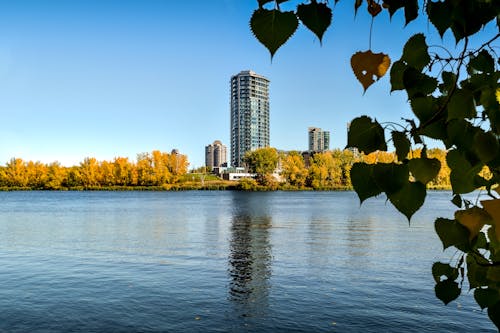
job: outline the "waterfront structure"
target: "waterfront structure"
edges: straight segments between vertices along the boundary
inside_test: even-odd
[[[309,149],[310,152],[323,152],[329,150],[330,138],[330,131],[324,131],[320,128],[312,127],[308,127]]]
[[[210,144],[205,147],[205,163],[206,167],[214,168],[217,167],[223,167],[227,166],[227,146],[223,145],[221,141],[217,140]]]
[[[270,146],[269,121],[269,79],[256,73],[248,70],[235,75],[231,77],[230,85],[231,93],[231,100],[230,104],[231,118],[230,134],[231,140],[231,166],[236,167],[241,167],[245,152],[261,148]]]

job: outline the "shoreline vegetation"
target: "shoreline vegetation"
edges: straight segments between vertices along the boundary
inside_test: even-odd
[[[138,154],[135,163],[124,157],[118,157],[111,161],[98,161],[94,158],[86,158],[77,166],[66,167],[57,162],[47,164],[13,158],[4,166],[0,166],[0,191],[54,190],[59,191],[176,191],[199,190],[282,191],[349,191],[353,189],[350,179],[350,169],[355,162],[376,163],[376,162],[389,163],[394,162],[395,154],[391,152],[376,152],[366,155],[351,151],[338,149],[314,154],[306,160],[300,152],[279,152],[273,148],[263,148],[248,153],[245,159],[248,169],[256,175],[255,179],[245,178],[238,181],[223,180],[204,167],[188,171],[188,157],[175,151],[168,153],[157,151]],[[438,149],[427,150],[427,155],[438,159],[442,165],[437,177],[428,184],[428,190],[450,190],[449,176],[450,170],[446,164],[446,151]],[[421,151],[412,151],[412,157],[420,156]],[[278,177],[271,175],[279,170]]]

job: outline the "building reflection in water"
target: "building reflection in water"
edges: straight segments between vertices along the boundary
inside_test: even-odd
[[[233,209],[231,225],[229,256],[228,260],[229,286],[229,298],[236,306],[241,308],[242,316],[258,316],[267,312],[272,260],[271,255],[271,249],[269,232],[272,224],[266,197],[262,193],[234,192],[232,205]]]

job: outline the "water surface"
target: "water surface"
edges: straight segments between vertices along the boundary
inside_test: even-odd
[[[382,198],[366,201],[361,208],[353,192],[280,192],[258,193],[196,192],[0,192],[0,332],[491,332],[496,331],[484,312],[480,311],[470,292],[445,307],[434,295],[434,282],[430,272],[432,262],[441,259],[449,260],[454,251],[444,253],[433,228],[435,216],[451,217],[453,212],[448,191],[428,193],[426,208],[415,216],[411,225]]]

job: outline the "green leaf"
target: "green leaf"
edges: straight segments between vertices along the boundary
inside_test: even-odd
[[[500,301],[500,295],[498,291],[498,290],[490,288],[480,289],[482,288],[476,288],[474,292],[474,297],[477,303],[481,308],[482,309],[493,306],[494,305]]]
[[[403,83],[404,87],[407,91],[409,98],[412,99],[415,97],[420,97],[429,95],[434,92],[436,88],[438,83],[436,79],[427,75],[422,73],[414,68],[408,67],[403,74]]]
[[[272,58],[280,46],[281,47],[294,33],[298,26],[298,20],[294,12],[282,12],[278,10],[257,9],[252,15],[250,23],[251,29],[256,38],[269,50]]]
[[[454,119],[449,121],[448,125],[446,129],[448,143],[451,145],[455,144],[457,148],[463,151],[468,151],[472,149],[474,141],[470,139],[473,138],[479,130],[478,128],[473,126],[471,123],[464,119]]]
[[[455,169],[450,172],[450,180],[452,188],[454,194],[462,194],[469,193],[475,190],[478,186],[476,185],[475,178],[476,175],[479,170],[475,168],[473,169],[462,170],[460,169]]]
[[[406,216],[409,222],[414,213],[422,206],[425,200],[426,194],[426,190],[425,186],[421,183],[417,182],[407,182],[399,191],[391,194],[387,194],[389,199],[396,209]]]
[[[373,164],[359,163],[355,163],[352,167],[350,172],[350,176],[353,187],[357,194],[360,200],[361,205],[366,199],[371,197],[376,196],[382,192],[374,180],[372,176],[373,168]]]
[[[442,75],[441,75],[443,83],[439,86],[440,90],[443,94],[448,94],[456,85],[457,81],[456,76],[455,74],[451,72],[443,71]]]
[[[373,177],[378,187],[384,192],[388,195],[395,193],[402,189],[409,181],[409,173],[407,165],[402,164],[390,163],[378,163],[373,166]]]
[[[443,117],[439,117],[432,122],[421,129],[418,133],[421,135],[438,140],[445,141],[447,137],[446,136],[446,125],[444,119],[441,118]]]
[[[451,20],[452,18],[451,28],[455,36],[457,42],[463,38],[474,34],[480,30],[486,23],[495,19],[500,11],[500,6],[497,1],[446,1],[446,2],[451,10]]]
[[[468,72],[471,74],[477,71],[490,74],[494,72],[495,68],[494,61],[493,57],[485,50],[484,49],[475,57],[471,58],[471,59],[468,65]]]
[[[428,65],[431,59],[428,53],[428,47],[425,41],[425,38],[423,34],[419,33],[411,37],[406,43],[403,50],[403,54],[401,60],[405,61],[409,66],[421,71]]]
[[[474,137],[474,144],[475,150],[478,156],[482,162],[486,163],[491,161],[498,156],[499,148],[499,143],[497,137],[490,132],[478,131]]]
[[[429,19],[438,31],[442,38],[447,29],[450,28],[452,20],[451,15],[450,7],[448,3],[444,2],[437,1],[437,2],[428,1],[427,6],[427,12]]]
[[[356,15],[359,8],[363,2],[363,0],[355,0],[355,15]]]
[[[332,20],[332,10],[324,3],[318,3],[313,1],[309,4],[300,4],[297,8],[297,15],[304,25],[315,34],[318,38],[321,45],[322,39],[324,33],[330,25]]]
[[[391,68],[390,72],[391,92],[397,90],[402,90],[405,88],[403,82],[403,76],[405,69],[406,71],[407,66],[403,61],[399,60],[394,63]]]
[[[489,282],[486,276],[487,275],[488,267],[482,266],[477,263],[480,262],[485,265],[489,263],[484,259],[479,257],[473,257],[472,255],[468,255],[466,260],[467,266],[467,276],[469,281],[469,285],[471,289],[479,287],[488,285]]]
[[[458,278],[458,269],[447,264],[439,262],[435,262],[432,267],[432,274],[434,278],[436,283],[440,282],[442,276],[446,276],[449,280],[454,280]]]
[[[469,232],[467,228],[461,225],[458,221],[454,220],[446,219],[442,218],[438,218],[435,222],[435,229],[440,239],[443,244],[443,250],[444,250],[451,246],[454,246],[458,249],[465,252],[470,248],[469,243]]]
[[[383,0],[383,7],[388,9],[390,16],[391,19],[392,17],[396,11],[405,6],[405,0]]]
[[[366,154],[379,150],[386,151],[387,147],[383,129],[379,123],[366,116],[362,116],[354,119],[350,124],[348,132],[348,142],[347,147],[357,148]]]
[[[458,283],[452,280],[448,279],[447,280],[441,281],[436,284],[435,289],[435,293],[437,297],[438,298],[446,305],[460,296],[461,290],[459,287]]]
[[[452,119],[474,118],[477,114],[474,102],[473,94],[469,90],[459,89],[452,95],[450,101],[448,105],[448,121]]]
[[[472,168],[471,164],[470,164],[461,152],[455,149],[448,151],[446,158],[447,165],[452,169],[456,169],[463,168],[468,169]]]
[[[458,194],[456,194],[451,201],[453,204],[459,208],[463,207],[462,206],[462,199],[460,195]]]
[[[476,176],[482,168],[483,164],[479,163],[479,164],[472,165],[463,153],[455,149],[449,151],[446,158],[447,164],[451,170],[450,176],[450,180],[454,194],[460,194],[472,192],[474,190],[478,187],[475,181]]]
[[[417,97],[411,100],[410,102],[412,110],[416,117],[423,123],[427,121],[433,117],[439,110],[439,106],[437,102],[437,99],[431,96],[426,97]]]
[[[497,302],[497,303],[493,305],[488,307],[488,315],[491,321],[496,325],[497,329],[499,329],[500,331],[500,302]]]
[[[274,2],[277,1],[278,4],[280,4],[284,2],[289,1],[287,0],[258,0],[259,6],[259,8],[261,8],[266,4],[270,2]]]
[[[405,133],[396,131],[392,131],[391,134],[394,146],[395,146],[396,152],[397,157],[399,161],[402,161],[407,158],[408,154],[410,151],[411,144],[407,137],[406,137]]]
[[[405,3],[405,26],[418,17],[418,1],[416,0],[406,0]]]
[[[414,158],[409,161],[408,166],[411,173],[415,178],[415,179],[423,184],[426,184],[435,178],[438,174],[441,168],[441,164],[438,159],[434,158]]]

